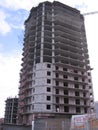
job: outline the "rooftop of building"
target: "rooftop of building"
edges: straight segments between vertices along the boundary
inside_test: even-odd
[[[73,11],[73,13],[78,14],[80,14],[80,11],[75,8],[69,6],[60,2],[56,1],[51,2],[47,1],[39,3],[39,5],[35,7],[32,7],[30,11],[30,15],[29,16],[25,22],[25,23],[29,20],[32,15],[32,11],[37,11],[37,8],[41,6],[42,6],[43,3],[45,3],[45,5],[49,6],[50,5],[51,7],[52,3],[55,7],[56,6],[68,9],[69,10]]]

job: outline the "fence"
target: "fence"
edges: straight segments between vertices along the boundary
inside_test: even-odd
[[[34,124],[34,130],[70,130],[70,124],[71,126],[70,122],[71,124],[70,119],[62,118],[48,118],[46,119],[40,119],[35,121]]]
[[[98,130],[98,120],[94,119],[96,120],[89,120],[89,121],[84,123],[84,124],[76,126],[75,127],[71,129],[71,121],[70,119],[62,118],[49,118],[45,119],[38,119],[34,121],[34,128],[31,126],[27,126],[11,125],[3,125],[3,129],[1,130]]]
[[[3,126],[2,124],[2,129],[0,130],[32,130],[32,126],[28,126],[16,125],[4,124]]]

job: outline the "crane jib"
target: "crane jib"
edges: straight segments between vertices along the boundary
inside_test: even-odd
[[[97,14],[98,12],[98,11],[93,11],[95,12],[90,12],[82,14],[85,15],[83,16],[88,15]]]

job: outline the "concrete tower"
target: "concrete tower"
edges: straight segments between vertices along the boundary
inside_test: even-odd
[[[47,2],[40,3],[37,7],[33,7],[30,12],[29,18],[25,21],[25,33],[24,40],[23,55],[22,62],[23,60],[22,67],[20,76],[19,99],[19,122],[23,124],[30,124],[34,118],[47,117],[52,117],[69,115],[78,114],[82,114],[90,112],[94,110],[94,101],[92,88],[91,71],[89,60],[85,30],[84,23],[84,19],[78,10],[70,7],[59,2],[55,1],[53,3]]]

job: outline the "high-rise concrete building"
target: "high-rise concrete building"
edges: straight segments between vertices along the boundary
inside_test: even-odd
[[[77,114],[82,114],[90,112],[94,110],[94,102],[92,86],[91,71],[88,52],[87,45],[85,29],[84,23],[84,19],[78,10],[70,7],[59,2],[55,1],[53,3],[47,2],[40,3],[37,7],[33,7],[30,12],[29,18],[25,21],[25,31],[24,40],[23,55],[22,62],[23,60],[20,76],[19,100],[19,123],[30,124],[33,119],[39,117],[50,117],[70,115]]]
[[[4,122],[6,124],[16,124],[17,122],[17,117],[18,103],[18,98],[14,97],[16,98],[8,98],[6,101],[5,113]]]

